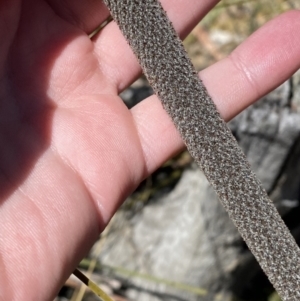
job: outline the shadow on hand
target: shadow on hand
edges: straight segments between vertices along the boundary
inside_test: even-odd
[[[38,45],[34,36],[32,45],[27,40],[26,31],[21,34],[17,34],[15,39],[11,46],[10,52],[5,63],[4,77],[0,82],[0,193],[0,204],[2,204],[26,179],[33,170],[39,159],[49,148],[51,141],[53,116],[56,109],[56,104],[48,95],[51,71],[57,59],[69,43],[83,34],[81,31],[72,29],[68,25],[67,30],[58,33],[50,38],[45,37]]]

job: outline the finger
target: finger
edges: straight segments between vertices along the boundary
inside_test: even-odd
[[[101,0],[89,0],[85,1],[77,0],[46,0],[49,4],[56,13],[58,15],[65,20],[74,25],[78,27],[84,31],[89,34],[109,16],[109,11]]]
[[[300,11],[290,11],[281,15],[269,22],[245,41],[227,58],[205,70],[201,73],[201,77],[205,83],[223,116],[228,120],[232,118],[252,103],[275,88],[286,80],[300,68],[300,39],[299,35],[300,25]]]
[[[126,87],[139,75],[141,71],[136,58],[127,43],[115,22],[112,22],[104,28],[101,33],[95,41],[95,52],[101,65],[102,70],[106,75],[116,86],[119,91],[123,90]],[[219,0],[203,1],[192,0],[186,1],[161,0],[162,4],[174,26],[178,33],[184,38],[199,21]]]
[[[298,33],[300,28],[300,12],[294,11],[282,15],[267,24],[243,43],[227,58],[202,71],[200,75],[223,118],[228,121],[248,106],[290,77],[294,72],[300,68],[300,38]],[[173,124],[156,96],[152,96],[131,109],[132,114],[136,124],[144,154],[148,174],[150,174],[169,158],[184,147],[183,143]]]

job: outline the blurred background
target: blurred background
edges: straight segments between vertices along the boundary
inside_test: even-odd
[[[276,301],[280,300],[219,203],[213,191],[202,173],[195,165],[189,154],[185,151],[166,163],[150,177],[143,182],[125,202],[85,259],[80,264],[79,268],[116,301],[197,301],[251,301]],[[296,239],[300,240],[300,115],[300,72],[297,72],[292,78],[231,121],[229,125],[255,171]],[[269,20],[290,9],[300,9],[300,0],[235,0],[223,0],[200,22],[184,42],[186,48],[197,70],[201,70],[226,56],[253,32]],[[99,299],[74,276],[71,276],[54,301],[94,301]],[[120,95],[129,108],[151,95],[152,91],[145,78],[142,77]]]

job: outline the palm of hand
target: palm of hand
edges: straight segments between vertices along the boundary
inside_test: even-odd
[[[1,202],[0,267],[4,268],[0,275],[0,281],[7,288],[1,297],[7,300],[43,300],[51,297],[91,245],[126,195],[146,176],[158,167],[163,161],[182,148],[181,140],[157,99],[152,97],[129,112],[118,96],[119,92],[134,80],[139,72],[138,64],[115,24],[110,24],[93,43],[86,35],[109,15],[100,1],[49,1],[13,0],[0,3],[0,37],[3,42],[0,51],[0,105],[1,142],[0,155],[0,188]],[[228,119],[289,76],[298,67],[293,64],[299,57],[300,42],[291,50],[289,44],[282,45],[272,37],[265,39],[265,33],[274,30],[267,27],[263,32],[236,50],[236,54],[201,73],[202,77],[224,117]],[[167,0],[163,3],[174,16],[176,29],[185,33],[214,4],[194,1],[175,4]],[[267,54],[257,60],[255,53],[257,46],[265,45],[264,51],[275,49],[278,57],[289,51],[290,55],[278,65],[264,64]],[[278,20],[276,36],[286,36],[286,31],[297,31],[296,21],[299,13]],[[221,85],[214,87],[214,80],[221,72]],[[292,26],[285,31],[281,25],[287,23],[287,18]],[[193,11],[193,17],[188,20],[183,16]],[[276,58],[274,53],[268,60],[273,62]],[[261,79],[265,80],[263,85],[255,84]],[[244,77],[250,70],[251,78]],[[283,67],[287,70],[277,75]],[[49,282],[49,270],[52,278]]]
[[[3,237],[9,237],[9,242],[3,246],[3,254],[10,253],[2,259],[8,265],[23,257],[22,253],[30,246],[31,250],[20,268],[24,270],[35,261],[37,265],[47,260],[45,256],[50,248],[73,248],[80,258],[110,218],[118,203],[138,182],[145,175],[142,149],[132,115],[119,98],[115,84],[100,70],[101,59],[97,58],[93,44],[83,31],[59,18],[45,3],[29,4],[24,1],[19,23],[16,17],[19,7],[7,4],[11,10],[9,32],[1,32],[6,41],[5,50],[1,54],[1,66],[4,66],[1,83],[1,167],[1,202],[5,205],[1,213],[7,230],[2,233]],[[70,232],[68,236],[74,235],[70,226],[75,223],[80,233],[84,228],[89,227],[89,235],[81,241],[82,247],[78,251],[78,243],[71,240],[64,241],[60,237],[60,231]],[[14,288],[8,296],[23,295],[25,291],[13,293]],[[4,280],[11,282],[10,269]],[[13,212],[14,219],[10,221],[7,212]],[[117,189],[119,180],[123,183],[121,189]],[[61,220],[55,223],[55,216],[61,216]],[[59,258],[58,262],[63,263],[67,258]],[[54,271],[50,265],[44,268]],[[19,241],[17,247],[13,240]],[[36,280],[39,284],[42,277]]]

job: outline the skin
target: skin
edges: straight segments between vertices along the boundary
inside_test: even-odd
[[[112,22],[91,42],[87,35],[108,16],[108,11],[99,0],[78,1],[74,0],[1,0],[0,5],[0,231],[0,300],[52,300],[59,289],[105,227],[116,210],[129,193],[145,178],[169,158],[184,148],[183,144],[172,123],[155,96],[150,97],[129,111],[117,95],[140,75],[139,65],[116,25]],[[200,75],[223,117],[228,120],[288,78],[300,67],[300,11],[290,11],[268,23],[239,46],[229,57],[202,71]],[[182,0],[178,1],[162,0],[163,5],[178,32],[183,38],[193,27],[218,1],[212,0]]]

